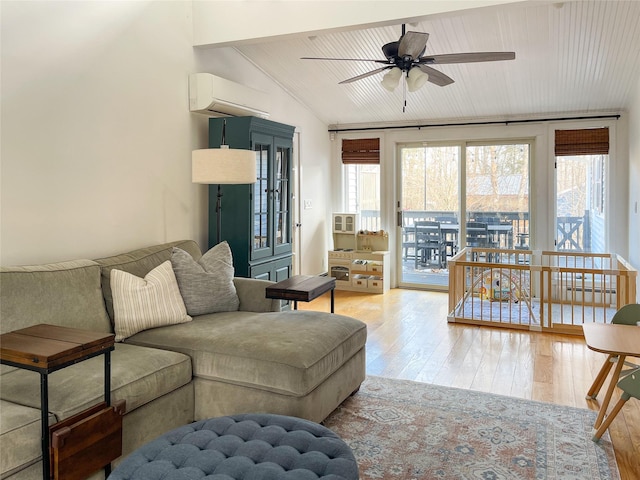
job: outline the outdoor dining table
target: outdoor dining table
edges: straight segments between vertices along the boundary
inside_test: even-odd
[[[500,240],[500,245],[510,249],[513,248],[513,226],[510,224],[487,224],[487,230],[490,235],[497,235]],[[460,224],[448,223],[440,223],[441,232],[445,238],[457,243],[457,239],[460,228]],[[414,226],[404,227],[410,229]]]

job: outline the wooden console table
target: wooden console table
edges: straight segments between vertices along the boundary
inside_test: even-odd
[[[334,314],[334,291],[336,284],[335,278],[328,276],[319,276],[297,275],[272,285],[266,288],[266,297],[271,299],[292,300],[294,303],[294,310],[297,310],[297,301],[303,301],[308,302],[329,291],[331,292],[331,304],[330,311]]]
[[[121,455],[122,416],[124,412],[124,401],[112,409],[110,400],[111,380],[110,352],[114,350],[114,335],[46,324],[40,324],[0,335],[0,363],[6,365],[38,372],[40,376],[41,408],[41,433],[43,472],[43,480],[52,478],[81,479],[102,468],[109,474],[111,461]],[[104,402],[59,423],[49,426],[48,374],[99,355],[104,355]],[[102,431],[95,432],[97,426],[103,426]]]

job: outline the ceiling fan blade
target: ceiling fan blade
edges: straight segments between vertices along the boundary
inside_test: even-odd
[[[370,76],[391,68],[393,67],[391,66],[385,66],[369,72],[350,78],[339,82],[339,84],[344,84],[353,82]]]
[[[371,59],[363,59],[341,58],[336,58],[316,57],[302,57],[299,59],[308,60],[320,60],[343,61],[350,61],[355,62],[353,61],[368,62],[372,62],[383,63],[387,64],[390,62],[387,60]]]
[[[494,61],[511,60],[515,59],[515,52],[476,52],[474,53],[460,53],[436,55],[421,57],[417,60],[421,64],[445,64],[462,63],[481,62]]]
[[[399,42],[398,51],[398,56],[403,57],[408,56],[412,59],[417,59],[424,52],[429,35],[428,33],[410,31],[403,35]]]
[[[387,59],[391,62],[393,62],[395,58],[398,54],[399,41],[394,41],[396,42],[391,42],[384,45],[382,48],[383,53]]]
[[[426,65],[418,65],[417,68],[429,75],[428,81],[436,85],[441,86],[445,86],[455,82],[455,81],[445,74]]]

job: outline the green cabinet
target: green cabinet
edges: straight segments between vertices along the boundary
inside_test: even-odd
[[[292,192],[291,177],[293,133],[295,127],[255,117],[230,117],[226,118],[210,118],[209,123],[209,148],[216,148],[221,146],[224,126],[226,144],[231,148],[255,150],[256,154],[257,183],[249,185],[221,185],[221,239],[229,242],[234,260],[235,275],[239,276],[279,281],[290,277],[292,268],[291,219]],[[209,185],[209,248],[215,243],[217,218],[216,217],[217,185]]]

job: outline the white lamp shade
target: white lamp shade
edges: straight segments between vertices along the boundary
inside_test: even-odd
[[[381,83],[383,87],[390,91],[394,91],[397,86],[402,75],[402,70],[397,67],[393,67],[385,74]]]
[[[222,145],[221,148],[203,149],[192,151],[192,182],[202,184],[250,184],[256,182],[256,154],[253,150],[231,149],[226,145]]]
[[[429,75],[418,68],[414,67],[409,70],[406,82],[407,82],[408,92],[414,92],[418,90],[428,81]]]

